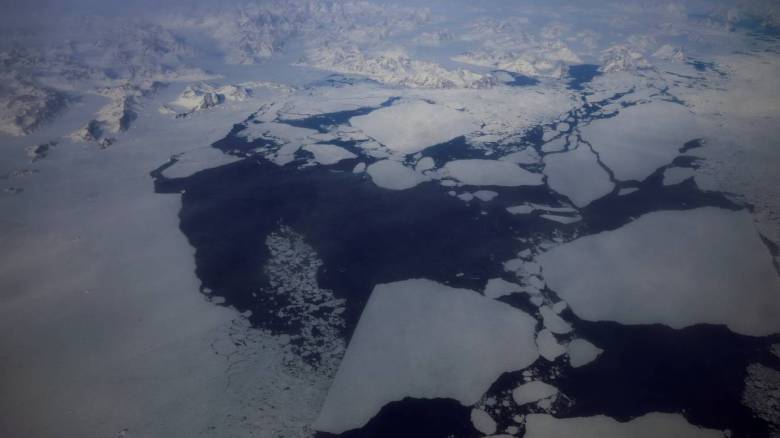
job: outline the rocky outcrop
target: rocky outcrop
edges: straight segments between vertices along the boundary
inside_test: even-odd
[[[654,58],[670,61],[677,62],[683,62],[686,60],[686,56],[681,48],[666,44],[659,48],[653,55]]]
[[[65,94],[56,90],[36,84],[30,81],[21,79],[14,74],[0,76],[0,132],[18,136],[26,135],[57,115],[67,106],[67,98]]]
[[[218,86],[203,82],[188,86],[175,100],[163,105],[160,109],[161,113],[173,115],[177,118],[187,118],[198,112],[208,110],[228,102],[241,102],[251,97],[256,89],[261,88],[285,92],[293,91],[291,87],[273,82],[263,81],[252,81],[238,84],[229,84]]]
[[[97,93],[110,99],[109,103],[100,109],[94,118],[86,123],[82,128],[71,134],[71,138],[76,141],[97,143],[104,148],[109,146],[116,141],[115,135],[122,132],[126,131],[137,117],[141,107],[140,99],[156,91],[162,84],[157,82],[134,84],[129,82],[119,86],[99,89]]]
[[[602,65],[599,70],[605,73],[624,71],[634,71],[653,68],[652,66],[639,51],[636,51],[624,45],[615,45],[605,50],[602,54]]]
[[[51,149],[57,145],[57,141],[50,141],[50,142],[34,145],[26,147],[27,156],[33,161],[36,161],[44,158],[50,153]]]

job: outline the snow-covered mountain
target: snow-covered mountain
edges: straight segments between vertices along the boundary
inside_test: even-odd
[[[606,73],[625,71],[633,71],[647,69],[653,67],[641,53],[625,45],[619,44],[606,49],[602,54],[602,65],[599,70]]]
[[[566,75],[568,65],[583,63],[581,58],[563,39],[571,30],[559,24],[554,24],[534,30],[525,18],[517,17],[504,19],[480,18],[471,21],[460,38],[465,41],[476,42],[482,46],[451,58],[456,61],[468,64],[508,71],[530,76],[561,78]]]
[[[78,99],[86,95],[98,95],[111,99],[97,114],[72,136],[80,141],[94,141],[106,146],[113,142],[112,136],[129,128],[132,122],[137,116],[142,99],[151,95],[167,82],[203,80],[214,76],[188,63],[196,52],[180,38],[158,25],[102,19],[97,17],[83,17],[66,22],[72,29],[66,39],[29,47],[12,47],[0,53],[0,63],[5,71],[0,89],[0,130],[15,135],[28,134],[63,111],[69,99]]]
[[[399,49],[383,51],[375,55],[368,55],[356,47],[327,46],[316,50],[311,50],[304,59],[302,63],[309,66],[340,73],[364,75],[381,83],[416,88],[485,88],[495,84],[495,80],[492,76],[476,73],[463,69],[449,70],[435,63],[413,59],[403,50]]]
[[[283,48],[294,38],[306,39],[313,46],[318,46],[326,41],[337,41],[360,44],[374,44],[396,34],[411,30],[431,19],[428,9],[359,1],[274,0],[267,2],[257,2],[211,8],[173,17],[167,20],[175,28],[200,30],[212,37],[224,52],[226,62],[233,64],[253,64],[270,57]]]
[[[281,84],[265,81],[255,81],[237,84],[215,85],[205,82],[200,82],[186,87],[184,91],[174,100],[160,107],[160,112],[173,115],[177,118],[186,118],[197,112],[207,110],[229,102],[241,102],[251,97],[256,89],[262,88],[285,92],[293,91],[291,87]]]
[[[138,84],[128,82],[120,86],[103,88],[96,90],[97,94],[109,98],[110,102],[101,108],[92,120],[88,121],[84,126],[72,134],[71,138],[78,141],[95,142],[102,147],[108,147],[116,141],[113,135],[126,131],[137,117],[141,106],[141,99],[156,91],[162,85],[158,82],[149,82]]]
[[[566,75],[568,65],[582,63],[581,59],[570,49],[561,43],[554,43],[542,50],[514,51],[490,50],[474,52],[469,52],[453,57],[453,60],[469,64],[493,68],[517,73],[532,77],[536,76],[560,78]]]
[[[660,59],[677,62],[684,62],[686,58],[685,54],[681,48],[673,46],[669,44],[665,44],[653,53],[652,57]]]
[[[42,124],[58,115],[67,106],[67,97],[63,92],[34,83],[14,73],[0,75],[0,132],[18,136],[30,133]]]

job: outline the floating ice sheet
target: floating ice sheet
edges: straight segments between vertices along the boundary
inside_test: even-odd
[[[591,343],[583,339],[574,339],[568,344],[567,349],[570,365],[575,368],[583,366],[595,360],[595,359],[604,351]]]
[[[558,389],[551,385],[541,381],[532,381],[520,385],[512,391],[512,397],[516,404],[523,405],[534,402],[554,396],[558,393]]]
[[[443,174],[453,178],[467,185],[480,186],[505,186],[509,187],[524,186],[534,186],[542,184],[542,175],[530,172],[513,163],[504,161],[477,159],[452,160],[444,165]]]
[[[614,187],[607,172],[600,166],[595,155],[589,149],[586,145],[581,144],[578,148],[568,152],[548,155],[544,160],[545,165],[544,172],[547,177],[550,188],[568,197],[577,207],[584,207],[612,191]]]
[[[429,179],[426,177],[405,166],[399,162],[390,159],[377,162],[369,166],[366,170],[376,185],[387,189],[396,190],[403,190],[411,188]]]
[[[599,154],[603,163],[614,172],[616,178],[620,180],[643,180],[657,169],[671,162],[678,154],[681,147],[688,141],[702,136],[704,129],[694,115],[685,107],[679,104],[664,102],[653,102],[645,104],[640,104],[621,109],[616,117],[593,121],[590,125],[581,128],[582,137],[590,143]]]
[[[676,328],[705,323],[727,325],[732,331],[750,335],[763,335],[780,332],[780,278],[772,265],[771,257],[756,231],[749,213],[715,208],[701,208],[687,211],[665,211],[650,213],[616,230],[588,236],[554,248],[539,257],[548,286],[562,297],[580,318],[594,321],[605,320],[628,324],[647,324],[660,323]]]
[[[526,313],[472,291],[453,288],[427,280],[418,279],[378,285],[374,290],[361,317],[339,370],[315,426],[317,430],[338,433],[362,426],[387,403],[407,397],[424,398],[452,398],[466,405],[474,404],[501,373],[525,368],[537,359],[538,353],[534,341],[535,320]]]
[[[659,437],[676,438],[722,438],[725,434],[716,430],[699,428],[688,423],[682,416],[677,414],[650,413],[643,416],[627,422],[621,423],[611,418],[604,416],[569,418],[561,419],[545,414],[531,414],[526,417],[526,438],[554,438],[567,437],[590,438],[622,438],[626,437],[641,438],[655,438]]]
[[[323,165],[328,165],[335,164],[346,159],[356,158],[356,155],[341,147],[328,144],[311,144],[303,147],[303,149],[313,154],[316,162]]]
[[[389,107],[376,110],[368,114],[354,117],[349,121],[352,125],[362,130],[367,135],[383,144],[393,151],[404,154],[412,154],[434,145],[441,143],[477,130],[480,126],[468,114],[442,105],[433,104],[419,100],[394,105]]]

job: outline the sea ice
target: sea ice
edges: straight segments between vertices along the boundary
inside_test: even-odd
[[[536,164],[540,161],[540,157],[536,150],[530,147],[526,147],[526,148],[520,151],[511,153],[500,158],[500,160],[505,161],[511,162],[517,164]]]
[[[552,152],[560,152],[566,150],[567,137],[564,135],[547,142],[542,147],[542,152],[548,154]]]
[[[463,193],[456,195],[458,198],[466,202],[469,202],[473,200],[474,199],[474,195],[473,194],[469,192],[464,192],[466,193]]]
[[[571,325],[564,320],[551,308],[547,306],[540,307],[540,313],[543,319],[544,326],[553,333],[560,334],[564,334],[569,333],[572,329]]]
[[[517,284],[509,282],[500,278],[493,278],[488,281],[484,291],[484,295],[489,298],[496,299],[517,292],[522,292],[522,287]]]
[[[670,167],[664,171],[663,180],[663,186],[669,186],[679,184],[687,180],[696,176],[694,169],[688,168],[674,167]]]
[[[487,412],[481,409],[472,409],[470,416],[471,422],[475,429],[482,433],[486,435],[490,435],[495,433],[497,429],[497,425],[495,421]]]
[[[492,200],[499,195],[498,194],[498,193],[494,191],[484,190],[479,190],[472,193],[472,195],[476,198],[484,202],[488,202]]]
[[[581,144],[578,148],[568,152],[548,155],[544,158],[544,174],[548,176],[547,183],[551,189],[567,197],[578,207],[584,207],[612,191],[614,187],[607,172],[600,166],[595,156],[586,145]]]
[[[508,207],[506,209],[510,214],[517,215],[523,215],[532,213],[536,208],[532,205],[526,204]]]
[[[581,220],[581,217],[577,216],[565,216],[549,214],[543,214],[539,216],[548,220],[566,225],[570,224],[575,223]]]
[[[231,163],[241,158],[231,155],[225,154],[215,148],[209,147],[200,147],[176,156],[176,161],[174,165],[165,169],[162,173],[168,178],[183,178],[205,169]]]
[[[423,172],[427,170],[433,169],[435,166],[435,162],[433,158],[429,157],[423,157],[417,162],[415,166],[415,170],[418,172]]]
[[[563,346],[559,344],[557,340],[550,330],[544,329],[537,334],[536,342],[541,356],[549,361],[553,361],[558,357],[566,352],[566,350]]]
[[[591,343],[583,339],[574,339],[568,344],[567,349],[570,365],[575,368],[583,366],[594,360],[604,351]]]
[[[376,185],[387,189],[396,190],[403,190],[408,189],[428,180],[426,177],[405,166],[399,162],[388,159],[374,163],[367,167],[366,172],[369,174]]]
[[[609,417],[601,415],[589,417],[565,418],[560,419],[546,414],[530,414],[526,416],[526,431],[525,438],[554,438],[567,437],[590,438],[656,438],[660,437],[675,438],[723,438],[725,434],[716,430],[700,428],[690,424],[680,414],[650,413],[624,423],[619,422]]]
[[[400,103],[373,111],[368,114],[354,117],[349,120],[351,124],[395,152],[403,154],[411,154],[421,151],[430,146],[436,145],[477,130],[479,126],[475,120],[467,113],[453,109],[443,105],[432,104],[421,100]]]
[[[593,321],[607,320],[627,324],[664,324],[677,329],[696,324],[724,324],[737,333],[760,336],[780,332],[780,281],[767,249],[760,238],[748,213],[708,207],[683,211],[660,211],[647,214],[618,229],[584,237],[553,248],[539,257],[548,286],[570,305],[573,312],[583,319]]]
[[[532,381],[520,385],[512,391],[512,397],[516,404],[521,406],[554,396],[558,393],[558,388],[541,381]]]
[[[293,126],[288,124],[275,122],[255,123],[250,121],[242,131],[238,132],[238,136],[246,138],[247,141],[252,141],[259,138],[269,139],[281,143],[299,143],[308,137],[317,133],[315,130]]]
[[[594,121],[589,125],[580,128],[582,137],[593,145],[605,165],[612,170],[618,180],[643,180],[657,169],[671,162],[679,153],[679,149],[688,141],[702,136],[703,130],[696,118],[687,108],[679,104],[664,102],[652,102],[645,104],[640,104],[621,109],[617,116]]]
[[[356,158],[357,156],[351,152],[341,147],[328,144],[311,144],[303,147],[303,149],[312,153],[316,162],[323,165],[332,165],[346,159]]]
[[[505,372],[523,369],[539,358],[534,339],[535,320],[524,312],[469,290],[453,288],[427,280],[415,279],[376,286],[364,310],[315,426],[317,430],[333,433],[339,433],[362,426],[387,403],[407,397],[424,398],[452,398],[465,405],[475,404],[498,376]]]
[[[453,160],[445,164],[442,170],[443,175],[451,177],[467,185],[480,186],[505,186],[509,187],[524,186],[534,186],[543,184],[542,175],[530,172],[510,162],[494,160],[474,159]]]

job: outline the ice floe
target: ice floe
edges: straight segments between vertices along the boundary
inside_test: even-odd
[[[332,290],[320,288],[317,279],[318,270],[324,264],[312,247],[304,240],[303,236],[286,226],[281,226],[278,231],[270,234],[265,240],[271,257],[264,268],[272,293],[285,299],[287,304],[277,312],[276,316],[300,327],[300,333],[290,337],[293,352],[309,363],[317,364],[320,369],[332,376],[346,347],[340,331],[346,325],[342,316],[345,309],[345,300],[336,298]]]
[[[774,437],[778,433],[780,433],[780,411],[777,410],[780,405],[780,371],[763,365],[759,363],[755,363],[747,366],[747,375],[745,379],[745,386],[742,395],[742,404],[748,407],[760,418],[770,424],[770,436]]]
[[[498,196],[498,193],[494,191],[486,190],[479,190],[472,193],[472,194],[475,198],[480,200],[484,202],[488,202],[492,200]]]
[[[539,358],[534,339],[535,319],[522,311],[469,290],[453,288],[427,280],[416,279],[376,286],[364,310],[315,426],[316,430],[339,433],[362,426],[387,403],[407,397],[424,398],[452,398],[466,405],[475,404],[497,377],[506,372],[525,368]]]
[[[573,339],[567,346],[567,353],[569,357],[570,365],[575,368],[583,366],[595,360],[595,359],[604,351],[591,343],[583,339]]]
[[[670,167],[665,170],[663,176],[663,185],[666,186],[676,185],[696,176],[693,168]]]
[[[403,165],[399,162],[389,159],[376,162],[367,167],[366,172],[369,174],[376,185],[387,189],[396,190],[403,190],[408,189],[428,180],[428,178]]]
[[[556,334],[564,334],[569,333],[572,329],[571,325],[564,320],[551,308],[547,306],[543,306],[539,309],[542,317],[545,328]]]
[[[544,159],[544,173],[547,177],[548,186],[553,190],[566,196],[578,207],[584,207],[612,191],[614,187],[607,172],[599,165],[597,158],[586,145],[581,144],[578,148],[568,152],[548,155]]]
[[[452,191],[451,190],[450,194],[457,197],[462,200],[466,202],[471,202],[474,198],[473,194],[469,192],[465,192],[460,194],[456,194],[456,192]]]
[[[313,154],[316,162],[323,165],[332,165],[346,159],[356,158],[357,156],[351,152],[339,146],[328,144],[311,144],[303,147],[303,149]]]
[[[474,159],[452,160],[445,164],[441,171],[443,175],[453,178],[466,185],[479,186],[504,186],[509,187],[543,185],[542,176],[528,171],[510,162],[494,160]]]
[[[481,409],[472,409],[470,416],[471,422],[475,429],[484,434],[489,435],[494,434],[497,429],[497,425],[495,421],[487,412]]]
[[[727,73],[727,82],[719,86],[704,88],[688,88],[681,85],[673,88],[673,92],[686,102],[696,114],[719,126],[706,135],[706,147],[695,150],[695,154],[705,159],[697,171],[696,182],[699,187],[706,189],[701,177],[703,173],[712,179],[711,189],[731,193],[737,193],[753,206],[753,215],[762,234],[774,242],[780,242],[780,184],[778,180],[777,164],[780,159],[780,150],[777,146],[778,130],[777,121],[780,117],[780,88],[773,79],[780,68],[780,58],[776,53],[760,50],[725,54],[717,57],[718,66]],[[708,81],[714,79],[709,74]]]
[[[614,117],[594,121],[589,125],[580,128],[582,137],[590,143],[598,153],[602,162],[610,169],[618,180],[643,180],[657,169],[671,162],[678,154],[683,144],[692,139],[702,137],[703,130],[695,116],[685,107],[679,104],[664,102],[653,102],[645,104],[639,104],[620,109],[619,113]],[[652,120],[652,130],[647,127],[648,120]]]
[[[480,125],[467,113],[456,110],[444,105],[439,105],[420,100],[416,100],[397,104],[373,111],[368,114],[354,117],[350,119],[350,124],[360,129],[367,135],[381,143],[393,151],[402,154],[411,154],[421,151],[426,148],[466,134],[478,129]]]
[[[560,136],[545,143],[542,147],[542,152],[547,153],[560,152],[566,150],[567,140],[566,136]]]
[[[246,127],[237,134],[247,139],[247,141],[252,141],[260,138],[274,140],[281,142],[289,142],[302,141],[312,135],[317,134],[316,130],[293,126],[285,123],[271,122],[261,123],[251,122],[246,124]]]
[[[528,147],[523,150],[511,153],[504,156],[500,158],[502,161],[506,161],[518,164],[536,164],[540,161],[540,157],[536,150],[532,148]]]
[[[772,259],[756,230],[748,213],[708,207],[684,211],[664,211],[649,213],[618,229],[584,237],[551,249],[539,256],[548,286],[567,302],[580,318],[593,321],[605,320],[628,324],[647,324],[660,323],[676,328],[705,323],[727,325],[732,331],[750,335],[764,335],[780,331],[780,279],[772,264]]]
[[[415,170],[418,172],[422,172],[433,169],[436,165],[434,160],[430,157],[422,157],[415,165]]]
[[[544,205],[529,203],[528,203],[507,207],[506,210],[510,213],[516,215],[521,215],[530,214],[538,211],[545,212],[539,216],[546,219],[560,223],[567,224],[579,221],[582,218],[575,214],[577,210],[570,207],[555,207],[547,205]]]
[[[520,385],[512,391],[512,397],[516,404],[520,406],[535,402],[552,397],[558,394],[558,389],[551,385],[541,381],[532,381]]]
[[[526,416],[526,438],[554,438],[567,437],[590,438],[622,438],[626,437],[643,438],[671,437],[680,438],[723,438],[724,434],[720,431],[701,428],[690,424],[680,414],[650,413],[627,422],[621,423],[611,418],[602,415],[589,417],[565,418],[558,418],[545,414],[530,414]]]
[[[542,357],[549,361],[553,361],[566,352],[566,348],[559,343],[551,331],[547,329],[542,329],[537,335],[536,342],[539,349],[539,352]]]
[[[215,148],[209,147],[200,147],[175,156],[175,165],[167,168],[163,171],[163,175],[168,178],[183,178],[205,169],[237,161],[241,158],[231,155],[225,154]]]
[[[522,287],[518,284],[509,282],[501,278],[494,278],[489,280],[485,288],[484,293],[486,297],[495,299],[518,292],[522,292]]]
[[[512,206],[505,208],[509,213],[515,215],[519,215],[530,214],[536,210],[535,206],[528,204],[524,204],[520,205]]]
[[[543,214],[539,216],[547,220],[559,223],[566,225],[578,222],[582,219],[578,216],[566,216],[550,214]]]
[[[483,202],[488,202],[492,200],[498,196],[497,192],[486,190],[479,190],[474,192],[465,192],[458,194],[454,191],[447,192],[451,195],[455,196],[464,201],[469,202],[475,199],[477,199]]]

